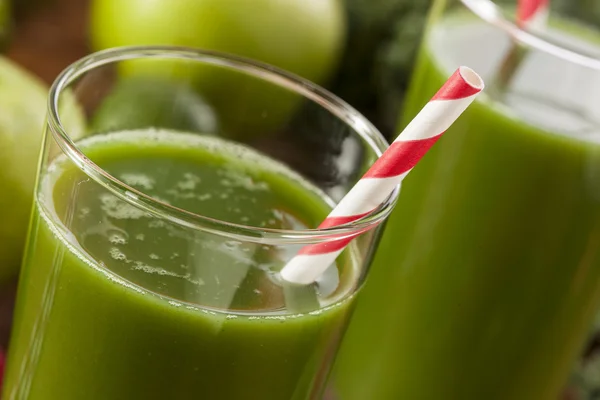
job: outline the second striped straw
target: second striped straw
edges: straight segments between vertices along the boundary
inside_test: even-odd
[[[549,0],[519,0],[517,7],[517,22],[520,27],[524,29],[543,29],[546,25],[549,13]]]
[[[482,79],[472,69],[463,66],[458,69],[367,172],[348,193],[321,224],[320,229],[329,228],[358,220],[373,211],[380,206],[426,153],[474,100],[484,87]],[[281,277],[287,282],[305,285],[315,282],[354,238],[364,232],[358,232],[344,238],[306,246],[281,270]]]

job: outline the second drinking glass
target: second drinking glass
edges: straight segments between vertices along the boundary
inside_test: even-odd
[[[570,15],[552,8],[547,26],[534,31],[516,25],[513,0],[506,8],[490,0],[434,0],[400,126],[404,126],[428,99],[449,71],[464,63],[478,70],[487,83],[487,89],[404,182],[398,205],[389,220],[367,282],[336,363],[332,387],[340,400],[440,400],[557,400],[585,340],[600,299],[600,60],[600,31],[585,24],[587,2],[569,2]]]

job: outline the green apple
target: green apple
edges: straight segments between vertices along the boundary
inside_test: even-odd
[[[92,47],[97,50],[126,45],[176,45],[196,47],[232,53],[265,62],[295,73],[317,83],[323,84],[335,68],[345,41],[346,25],[344,10],[340,0],[126,0],[93,0],[91,5],[90,34]]]
[[[120,79],[95,111],[89,124],[89,131],[93,133],[108,132],[119,130],[142,129],[150,127],[211,134],[217,132],[217,122],[213,111],[200,96],[187,86],[157,78],[137,77]]]
[[[15,276],[20,264],[31,207],[36,173],[47,106],[48,90],[44,84],[8,59],[0,56],[0,222],[0,285],[5,279]],[[63,102],[63,123],[74,138],[80,136],[84,130],[84,118],[79,108],[75,107],[72,97],[64,97],[68,101]]]
[[[93,0],[91,5],[90,32],[91,46],[96,50],[128,45],[179,45],[226,52],[270,64],[299,75],[318,84],[325,84],[335,71],[345,44],[346,32],[345,12],[341,0],[99,0]],[[287,120],[299,102],[299,97],[243,74],[212,67],[194,70],[189,63],[182,62],[178,64],[149,62],[129,64],[126,74],[152,73],[173,76],[180,80],[195,81],[197,88],[219,113],[222,128],[237,135],[275,129]]]

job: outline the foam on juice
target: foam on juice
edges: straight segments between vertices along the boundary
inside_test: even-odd
[[[301,246],[278,247],[259,243],[248,243],[181,226],[143,210],[109,192],[81,172],[63,155],[54,160],[43,180],[37,202],[42,216],[63,226],[60,232],[76,232],[63,237],[87,262],[114,275],[118,281],[126,281],[137,287],[174,300],[195,304],[217,310],[237,309],[243,313],[256,311],[286,314],[284,296],[276,275],[285,262],[295,254]],[[260,206],[265,198],[280,196],[273,177],[289,182],[283,188],[294,186],[313,202],[318,201],[326,212],[332,202],[325,194],[285,166],[248,148],[211,137],[157,130],[119,132],[88,137],[78,145],[89,158],[127,185],[165,203],[196,212],[202,212],[202,204],[231,218],[231,222],[243,224],[251,219],[248,210],[257,210],[263,217],[252,220],[257,226],[294,230],[307,228],[305,222],[284,207],[265,210]],[[337,267],[332,266],[314,289],[322,305],[329,306],[345,298],[355,285],[358,274],[355,263],[347,261],[340,278]],[[208,172],[196,172],[186,164],[181,167],[171,162],[181,149],[189,152],[195,149],[200,160],[213,169]],[[139,149],[131,164],[114,164],[110,159],[111,151]],[[136,157],[143,157],[147,152],[151,158],[136,164]]]

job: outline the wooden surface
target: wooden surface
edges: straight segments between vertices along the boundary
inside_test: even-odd
[[[54,0],[47,5],[38,7],[17,18],[7,51],[9,57],[45,81],[49,85],[54,79],[65,67],[88,53],[86,42],[87,6],[88,0]]]

